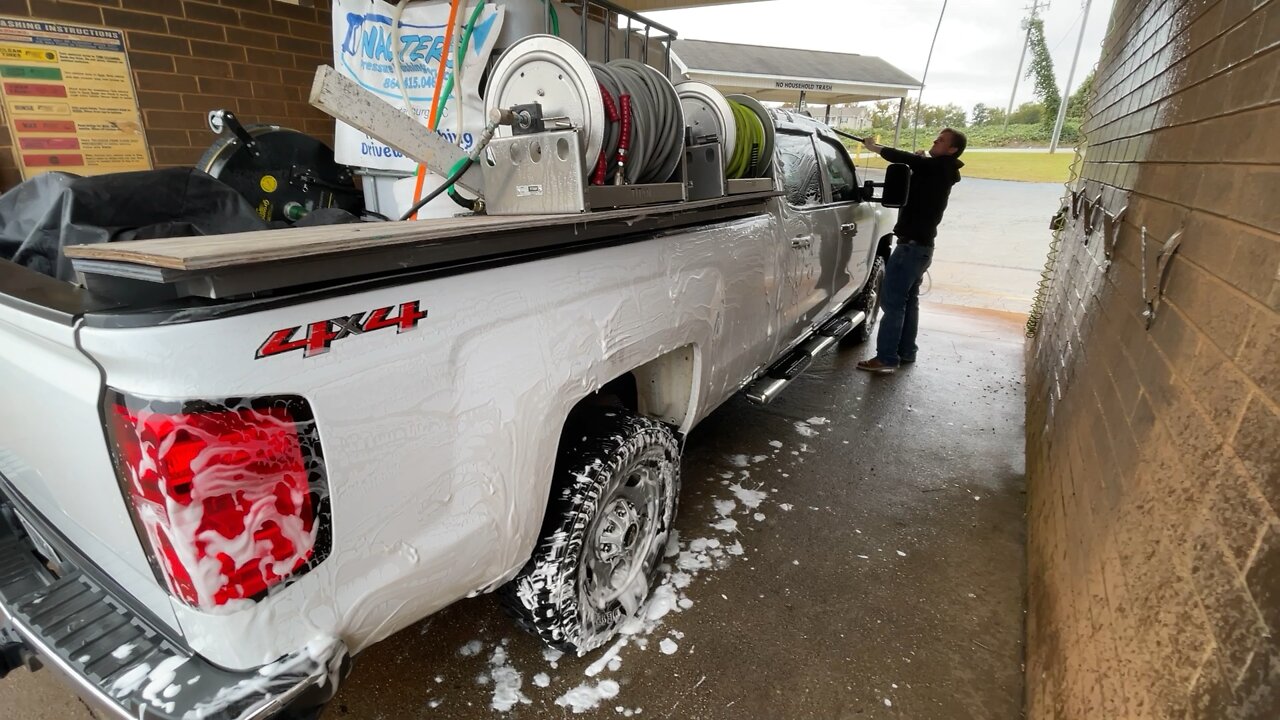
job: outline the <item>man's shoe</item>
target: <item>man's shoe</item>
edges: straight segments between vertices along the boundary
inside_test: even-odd
[[[888,365],[882,362],[877,358],[872,358],[857,363],[857,368],[864,371],[880,374],[887,374],[892,373],[897,369],[896,366]]]

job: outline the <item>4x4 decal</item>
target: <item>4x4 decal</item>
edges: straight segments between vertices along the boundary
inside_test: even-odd
[[[396,306],[378,308],[374,310],[307,324],[305,333],[298,337],[304,326],[297,326],[274,331],[258,349],[254,359],[260,359],[302,349],[304,357],[310,357],[327,352],[333,342],[354,335],[362,334],[390,327],[397,327],[397,334],[414,329],[419,321],[427,317],[428,311],[419,309],[419,301],[412,301]]]

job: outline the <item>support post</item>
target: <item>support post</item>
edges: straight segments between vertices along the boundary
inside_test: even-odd
[[[894,147],[898,147],[900,139],[901,128],[902,124],[905,106],[906,96],[900,98],[894,137],[893,144]]]
[[[1064,89],[1049,150],[1050,155],[1055,153],[1058,145],[1068,103],[1072,83],[1082,45],[1091,4],[1091,0],[1086,0],[1075,52]]]
[[[1025,60],[1026,51],[1029,44],[1030,28],[1029,22],[1027,31],[1024,37],[1024,43],[1020,57],[1018,69],[1015,75],[1014,83],[1003,124],[1002,131],[1007,130],[1009,119],[1015,99],[1018,86]]]

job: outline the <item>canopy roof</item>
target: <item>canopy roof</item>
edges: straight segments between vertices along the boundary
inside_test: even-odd
[[[731,4],[740,4],[744,2],[754,2],[760,0],[613,0],[620,6],[637,11],[646,11],[679,9]]]
[[[854,54],[694,40],[677,39],[673,46],[679,68],[691,79],[707,82],[723,92],[748,94],[760,100],[795,102],[802,90],[808,103],[828,105],[904,97],[921,86],[917,80],[878,57]]]

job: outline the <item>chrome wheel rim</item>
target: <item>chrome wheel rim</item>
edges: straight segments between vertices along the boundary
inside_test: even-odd
[[[662,484],[659,458],[647,457],[638,461],[611,483],[600,503],[601,510],[589,530],[587,554],[582,566],[582,586],[587,604],[596,610],[607,610],[619,603],[632,612],[647,589],[650,557],[660,526]]]

